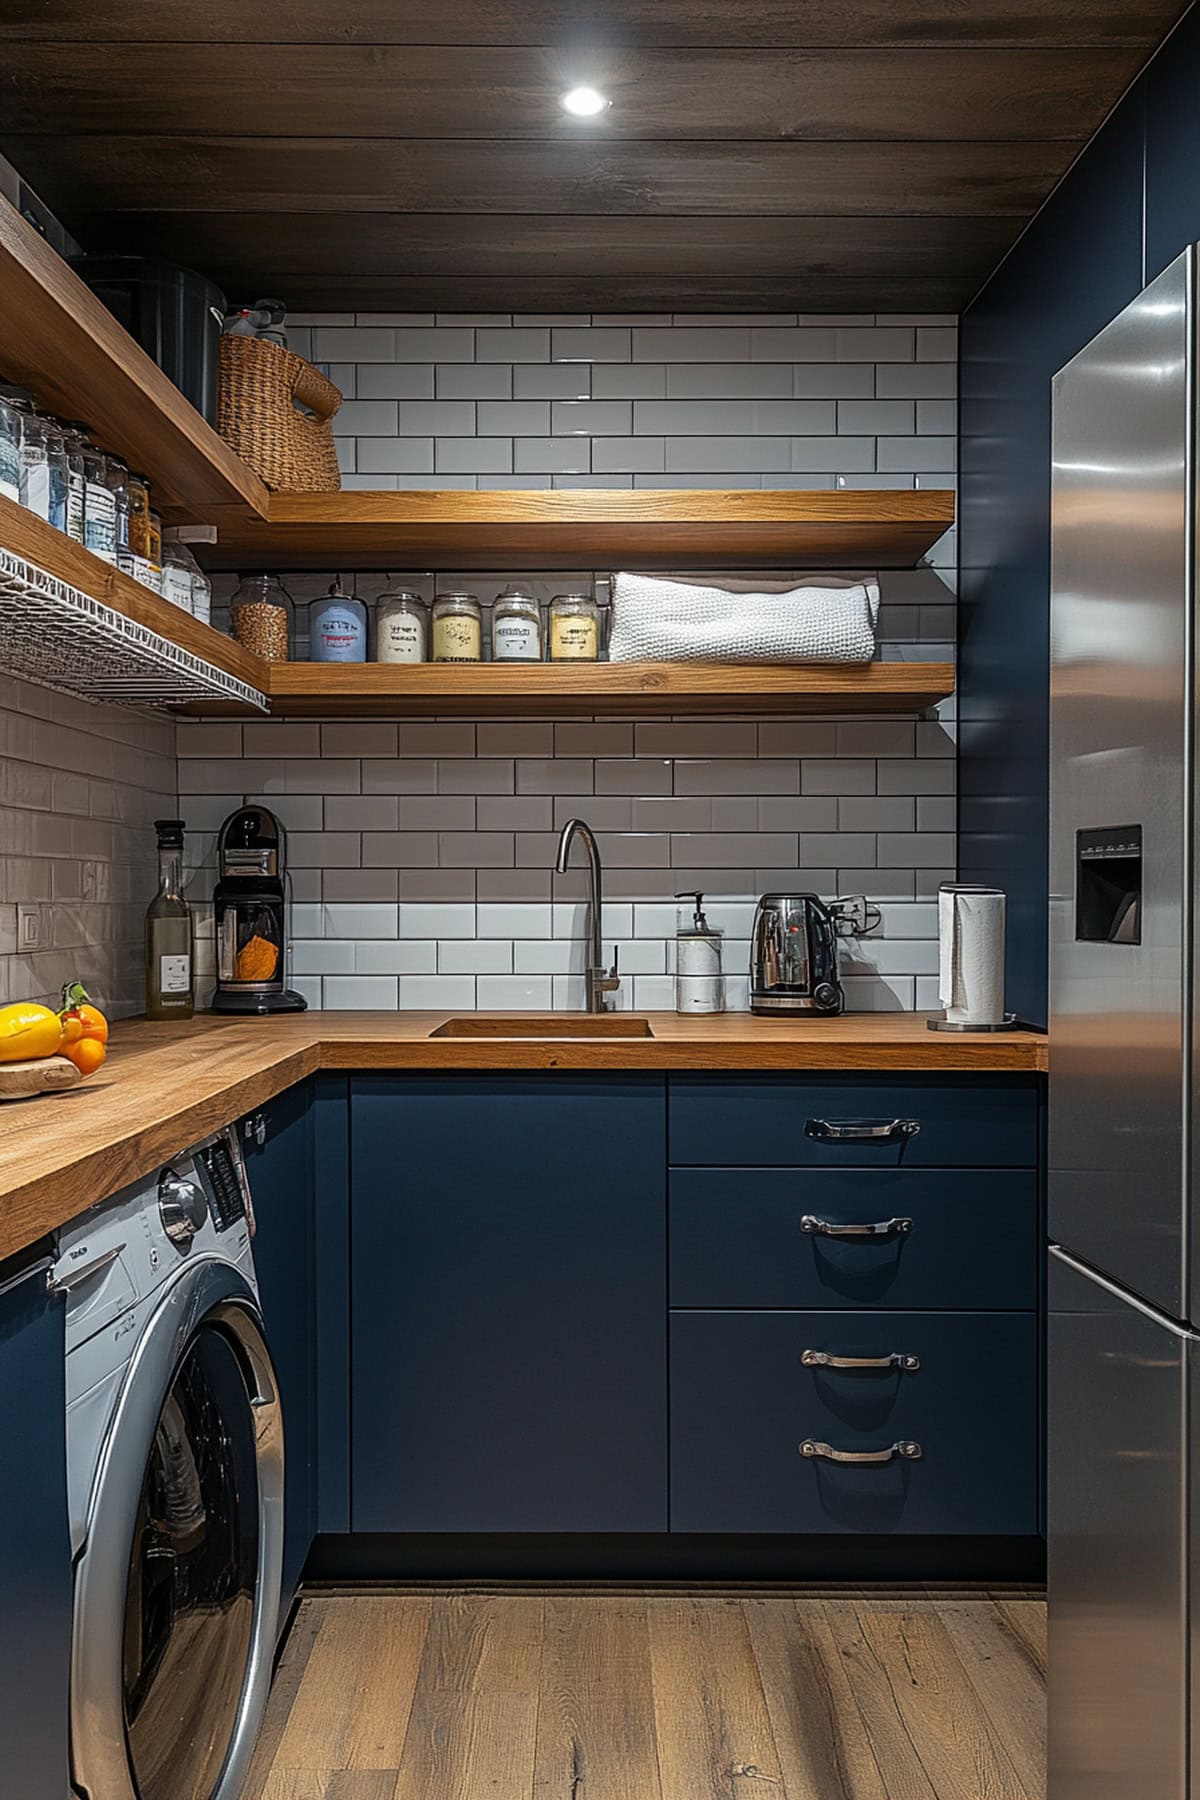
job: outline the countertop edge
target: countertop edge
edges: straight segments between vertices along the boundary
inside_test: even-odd
[[[892,1015],[894,1036],[878,1015],[867,1015],[856,1037],[854,1016],[844,1015],[833,1032],[824,1021],[808,1035],[773,1038],[754,1020],[739,1037],[725,1014],[719,1033],[707,1038],[694,1020],[674,1025],[666,1014],[657,1037],[598,1040],[430,1039],[428,1020],[411,1018],[390,1037],[381,1019],[366,1029],[349,1016],[310,1015],[282,1020],[274,1044],[266,1037],[274,1022],[196,1020],[191,1027],[163,1028],[132,1020],[118,1033],[109,1081],[101,1076],[61,1095],[8,1103],[0,1109],[0,1262],[10,1258],[153,1169],[187,1146],[317,1072],[506,1071],[777,1073],[1040,1073],[1048,1067],[1048,1039],[1028,1031],[974,1037],[918,1032],[924,1016]],[[83,1105],[92,1143],[82,1134],[72,1150],[72,1112]],[[107,1126],[93,1108],[107,1096],[126,1104]],[[158,1105],[139,1112],[137,1083]],[[121,1091],[122,1074],[135,1084]]]

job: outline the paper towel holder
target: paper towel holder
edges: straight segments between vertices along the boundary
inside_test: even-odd
[[[927,1028],[931,1030],[960,1033],[990,1033],[1012,1030],[1016,1024],[1016,1013],[1004,1012],[999,1022],[975,1023],[949,1019],[945,1017],[926,1019]],[[1000,891],[987,884],[971,884],[943,883],[942,889],[950,888],[957,892],[993,894]]]

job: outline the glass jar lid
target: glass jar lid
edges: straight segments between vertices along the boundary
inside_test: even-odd
[[[447,591],[436,594],[434,604],[436,610],[475,612],[480,612],[480,601],[474,593],[463,591]]]

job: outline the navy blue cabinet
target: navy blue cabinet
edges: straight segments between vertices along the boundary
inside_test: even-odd
[[[992,1168],[1031,1166],[1037,1161],[1037,1093],[1035,1077],[794,1075],[735,1076],[698,1074],[671,1078],[670,1159],[673,1165],[716,1164],[902,1168],[945,1166]]]
[[[671,1527],[683,1532],[1033,1535],[1037,1528],[1037,1324],[1035,1314],[712,1312],[676,1312],[672,1318]]]
[[[1040,1234],[1037,1179],[1035,1170],[733,1169],[673,1169],[670,1181],[670,1298],[673,1307],[1013,1309],[1036,1307]]]
[[[353,1079],[351,1087],[352,1526],[359,1532],[653,1532],[666,1530],[666,1208],[665,1081],[655,1076],[451,1075]]]
[[[72,1579],[66,1484],[64,1303],[47,1294],[44,1262],[34,1261],[30,1267],[0,1267],[0,1760],[0,1790],[22,1800],[61,1800],[68,1791],[68,1717]]]
[[[282,1624],[295,1592],[316,1528],[316,1356],[314,1224],[314,1165],[310,1083],[302,1083],[284,1092],[249,1120],[243,1139],[257,1226],[254,1255],[267,1338],[280,1387],[284,1424],[285,1466],[285,1538]]]

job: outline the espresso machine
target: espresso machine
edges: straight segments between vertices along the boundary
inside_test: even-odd
[[[307,1001],[285,985],[290,904],[285,829],[267,808],[249,804],[230,815],[222,826],[218,841],[218,880],[214,893],[217,982],[212,1004],[213,1012],[258,1015],[305,1010]]]
[[[844,994],[839,977],[838,938],[864,935],[880,923],[880,909],[860,896],[827,903],[814,894],[767,893],[759,900],[752,926],[750,1011],[763,1016],[839,1015],[844,1007]]]

